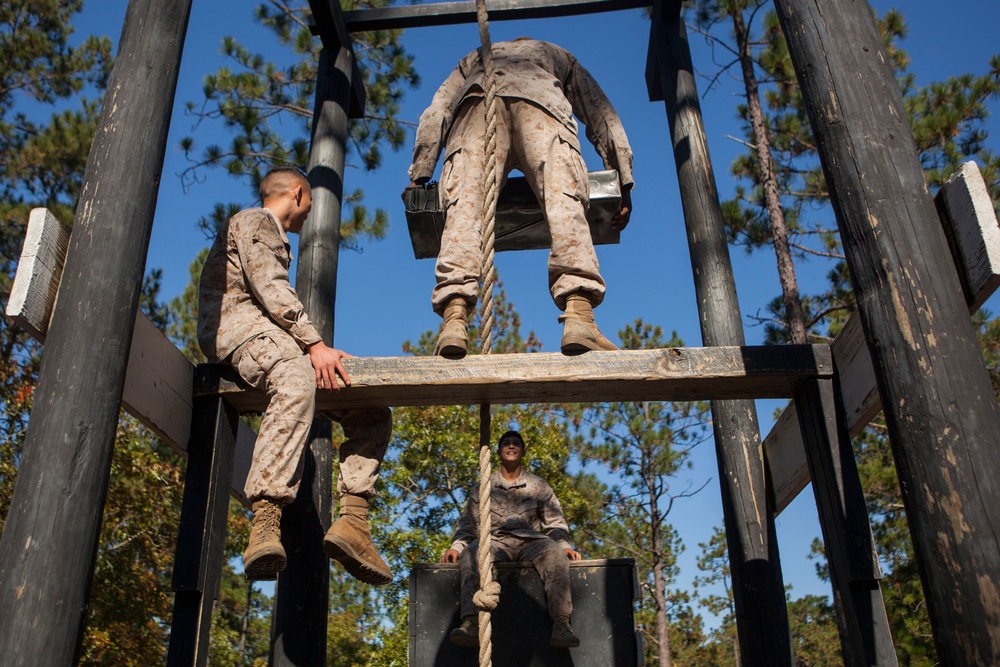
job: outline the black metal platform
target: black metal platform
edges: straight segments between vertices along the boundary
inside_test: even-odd
[[[497,579],[502,589],[500,602],[492,617],[493,635],[493,664],[502,667],[570,666],[577,667],[635,667],[642,664],[642,644],[634,628],[633,610],[640,593],[633,559],[579,560],[569,565],[574,608],[572,622],[574,630],[581,640],[581,646],[574,649],[555,649],[549,646],[552,624],[547,612],[542,582],[533,567],[526,563],[501,563],[496,565]],[[453,646],[448,639],[448,632],[459,624],[459,568],[457,564],[418,564],[410,571],[409,667],[477,667],[478,650]]]

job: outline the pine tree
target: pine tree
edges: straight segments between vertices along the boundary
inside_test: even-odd
[[[227,146],[213,142],[200,149],[192,136],[180,143],[191,164],[181,175],[186,186],[194,187],[204,168],[220,168],[246,181],[254,193],[269,167],[291,165],[304,170],[307,166],[320,43],[308,30],[311,14],[307,0],[270,0],[255,7],[256,20],[271,30],[278,44],[288,51],[294,62],[284,67],[229,36],[223,40],[222,51],[233,63],[204,78],[205,99],[201,103],[189,102],[186,109],[214,136],[223,130],[233,136]],[[366,117],[350,121],[348,132],[348,166],[377,170],[386,146],[396,151],[406,142],[406,124],[396,117],[405,88],[417,85],[419,80],[410,57],[400,44],[401,29],[351,34],[366,93]],[[356,248],[362,239],[381,239],[387,230],[388,214],[380,209],[371,213],[362,205],[363,191],[344,192],[341,244],[345,247]],[[235,212],[235,206],[221,204],[201,224],[211,230]],[[378,8],[390,4],[385,0],[354,0],[344,4],[344,9]]]
[[[77,47],[69,47],[72,17],[81,10],[83,0],[11,0],[0,5],[0,99],[0,309],[5,311],[31,207],[48,206],[60,219],[71,223],[98,111],[97,103],[87,100],[83,93],[100,93],[110,72],[110,39],[89,37]],[[0,529],[6,518],[38,369],[40,346],[4,318],[0,318],[0,507]]]

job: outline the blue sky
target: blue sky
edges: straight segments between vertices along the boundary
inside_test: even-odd
[[[620,245],[599,247],[598,254],[609,291],[605,303],[596,311],[598,322],[609,337],[637,318],[676,331],[689,347],[702,345],[677,183],[663,104],[648,102],[644,77],[649,25],[638,9],[584,17],[492,23],[494,41],[525,35],[554,42],[572,51],[593,74],[619,110],[635,153],[634,213]],[[195,224],[217,202],[256,203],[249,187],[219,172],[205,172],[206,181],[185,192],[177,175],[187,166],[177,142],[190,134],[201,144],[228,142],[228,137],[209,125],[198,126],[184,111],[185,102],[202,102],[201,80],[226,62],[218,52],[223,36],[232,35],[253,50],[274,54],[273,38],[251,20],[254,3],[243,0],[195,0],[186,43],[147,267],[163,269],[163,297],[179,295],[188,281],[188,263],[208,242]],[[350,168],[345,187],[364,189],[368,208],[385,207],[392,219],[387,240],[367,245],[361,253],[341,252],[338,284],[335,345],[359,356],[401,355],[401,343],[439,325],[428,303],[433,282],[433,261],[413,259],[399,198],[410,157],[410,144],[398,154],[387,153],[382,168],[374,175]],[[964,72],[982,74],[997,46],[1000,18],[995,0],[953,0],[944,11],[940,3],[922,0],[894,4],[878,0],[871,3],[880,13],[894,6],[903,11],[911,32],[904,42],[919,86]],[[414,122],[459,58],[478,45],[477,27],[472,25],[413,29],[404,35],[403,44],[414,57],[423,85],[407,93],[400,117]],[[547,351],[557,351],[561,328],[546,288],[545,252],[499,253],[496,263],[508,294],[521,314],[524,331],[535,331]],[[820,534],[811,491],[807,489],[779,518],[777,525],[785,582],[794,585],[793,595],[828,594],[828,586],[815,578],[813,563],[806,558],[812,539]],[[714,452],[710,443],[700,446],[690,478],[696,486],[709,479],[711,485],[671,515],[688,548],[681,560],[685,580],[696,575],[694,564],[698,543],[707,541],[722,517]],[[734,108],[739,103],[740,83],[725,75],[717,88],[705,95],[706,80],[698,80],[706,128],[720,194],[728,198],[736,185],[727,167],[743,147],[730,137],[741,135]],[[748,256],[732,248],[741,312],[750,317],[780,291],[772,253]],[[127,0],[88,0],[77,34],[108,34],[117,45]],[[815,261],[799,265],[800,288],[807,293],[821,290],[829,266]],[[717,69],[702,37],[690,35],[696,69],[710,75]],[[777,401],[759,403],[761,426],[766,434]],[[759,343],[764,333],[745,317],[747,343]],[[992,150],[1000,151],[1000,130],[993,119]],[[591,170],[602,167],[591,149],[585,154]]]

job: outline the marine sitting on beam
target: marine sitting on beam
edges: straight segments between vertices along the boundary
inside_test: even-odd
[[[279,168],[267,173],[259,186],[263,207],[243,210],[221,227],[207,257],[200,281],[198,342],[210,361],[229,363],[249,385],[266,392],[270,400],[260,427],[244,491],[255,512],[248,546],[243,555],[245,576],[250,580],[273,580],[286,567],[286,554],[281,542],[280,525],[282,507],[295,499],[303,472],[303,457],[315,411],[316,389],[338,391],[338,374],[348,386],[351,382],[340,360],[351,355],[327,346],[309,319],[289,279],[288,270],[292,259],[287,232],[299,233],[311,207],[311,188],[305,176],[294,168]],[[339,447],[340,469],[337,484],[340,501],[340,517],[324,536],[323,550],[359,580],[373,584],[387,584],[393,576],[371,540],[368,519],[368,500],[374,496],[378,473],[391,433],[391,411],[387,408],[353,408],[338,410],[329,415],[341,424],[347,440]]]

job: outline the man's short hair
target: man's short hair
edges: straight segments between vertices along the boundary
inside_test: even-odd
[[[277,196],[289,191],[300,184],[308,190],[309,186],[308,178],[298,169],[293,167],[279,167],[271,170],[265,175],[260,184],[259,191],[262,203],[272,196]]]
[[[511,437],[516,437],[520,443],[522,451],[526,451],[526,446],[525,442],[523,438],[519,432],[514,430],[510,430],[501,435],[497,442],[497,449],[499,450],[501,444],[506,438]]]

